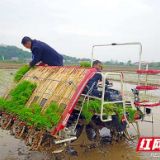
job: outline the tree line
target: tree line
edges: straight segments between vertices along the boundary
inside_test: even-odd
[[[28,59],[32,57],[31,52],[25,51],[15,46],[3,45],[1,43],[0,48],[0,61],[3,62],[1,61],[8,62],[17,62],[15,63],[20,62],[26,62],[26,59]],[[88,58],[82,58],[80,61],[80,58],[68,56],[67,55],[63,55],[64,59],[64,63],[69,64],[76,64],[81,62],[79,61],[83,62],[87,62],[90,63],[90,59]],[[103,65],[107,65],[124,66],[125,65],[129,66],[133,66],[138,65],[138,62],[134,63],[130,60],[129,60],[126,62],[119,62],[116,60],[112,60],[112,59],[109,61],[102,62]],[[149,67],[160,67],[160,62],[151,62],[150,64],[149,62]],[[18,60],[12,60],[11,61],[12,57],[18,57]]]
[[[12,57],[18,57],[18,61],[15,61],[17,62],[19,61],[24,62],[26,58],[27,59],[32,57],[31,52],[25,51],[15,46],[4,45],[0,45],[0,61],[11,61]],[[80,59],[81,58],[72,57],[65,55],[63,55],[64,59],[66,63],[79,63]],[[80,60],[90,62],[90,59],[86,58],[83,58]],[[12,61],[14,61],[13,59]]]
[[[30,53],[19,48],[15,46],[12,46],[0,45],[0,60],[9,60],[13,57],[17,57],[21,60],[25,58],[30,58],[31,56],[31,54]]]

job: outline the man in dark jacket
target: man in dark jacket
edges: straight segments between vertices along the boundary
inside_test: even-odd
[[[99,91],[97,85],[99,81],[102,81],[102,77],[101,74],[95,74],[93,78],[90,79],[87,85],[89,88],[93,87],[93,89],[91,93],[92,95],[100,98],[102,97],[102,91]],[[96,72],[101,72],[101,62],[99,60],[95,60],[93,63],[93,68],[94,68],[98,71]],[[109,99],[110,97],[110,93],[109,91],[105,91],[104,99]],[[112,83],[109,83],[109,80],[108,82],[107,78],[105,83],[108,85]]]
[[[32,53],[34,58],[33,59],[28,65],[32,67],[33,66],[39,62],[41,61],[45,64],[49,65],[50,66],[63,66],[63,59],[62,55],[61,55],[56,51],[48,45],[45,43],[37,40],[33,40],[29,37],[24,37],[21,42],[26,48],[31,49]]]

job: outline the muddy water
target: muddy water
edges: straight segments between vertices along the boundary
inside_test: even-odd
[[[87,160],[117,160],[115,159],[122,160],[140,160],[145,159],[142,155],[135,151],[136,145],[137,145],[137,141],[129,142],[126,141],[122,143],[115,145],[109,145],[108,143],[108,139],[103,138],[103,145],[99,148],[93,148],[89,151],[87,151],[80,157],[72,156],[68,156],[67,159],[76,160],[86,159]],[[4,131],[0,130],[0,160],[38,160],[36,159],[43,160],[54,160],[55,156],[50,152],[48,152],[28,151],[23,141],[16,139],[12,136],[10,136],[8,131]]]
[[[138,139],[131,141],[124,140],[124,141],[120,143],[115,145],[111,145],[108,140],[109,139],[104,137],[109,134],[108,129],[104,128],[101,131],[101,135],[104,136],[101,146],[101,147],[97,148],[93,148],[89,151],[85,152],[81,157],[70,156],[65,159],[76,160],[82,160],[80,159],[89,160],[149,160],[160,159],[160,157],[158,158],[154,158],[150,157],[151,152],[136,152],[136,148],[138,143]],[[14,138],[13,136],[9,135],[9,131],[1,130],[0,128],[0,160],[52,160],[56,159],[54,155],[50,152],[46,152],[28,151],[23,141]],[[160,119],[160,107],[155,107],[152,112],[153,114],[153,118],[154,122],[153,124],[148,122],[139,122],[141,135],[143,137],[150,137],[155,136],[160,137],[160,129],[159,125]],[[6,83],[5,78],[8,83],[7,84],[8,86],[10,82],[11,84],[12,79],[14,79],[9,76],[10,71],[6,70],[8,71],[4,71],[0,72],[0,80],[1,86]],[[129,130],[130,134],[134,134],[134,131],[132,126]],[[146,116],[146,120],[151,120],[152,118],[152,114],[147,117]],[[134,86],[132,85],[127,84],[128,91],[129,90]],[[5,88],[6,87],[2,88],[0,92],[2,94]],[[117,85],[116,83],[115,86]]]
[[[11,73],[16,74],[14,73],[18,70],[12,69],[7,69],[3,70],[5,69],[0,69],[0,98],[2,96],[5,90],[7,90],[7,89],[10,85],[13,80],[14,76],[13,78],[13,75],[9,74]]]

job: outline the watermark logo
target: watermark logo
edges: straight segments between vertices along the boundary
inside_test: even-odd
[[[138,146],[137,147],[137,151],[160,151],[160,137],[141,137],[139,140]]]

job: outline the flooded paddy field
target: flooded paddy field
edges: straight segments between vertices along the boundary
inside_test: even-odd
[[[65,158],[68,160],[82,160],[80,159],[88,160],[119,160],[156,160],[160,159],[160,157],[150,157],[151,153],[149,152],[136,152],[137,145],[138,143],[138,139],[132,140],[134,141],[123,140],[119,143],[114,145],[111,145],[108,137],[109,133],[109,131],[105,128],[104,128],[100,130],[100,132],[103,136],[100,147],[98,148],[93,148],[83,153],[82,157],[78,157],[71,155],[67,154],[69,155]],[[15,138],[9,134],[9,131],[3,130],[0,129],[0,160],[54,160],[58,160],[51,151],[45,151],[41,152],[37,151],[29,151],[24,143],[25,142]],[[160,107],[157,107],[153,108],[153,119],[154,123],[153,124],[148,122],[139,122],[140,128],[141,137],[160,137],[160,129],[159,125],[160,121]],[[17,71],[15,70],[9,69],[11,70],[0,70],[0,96],[2,96],[4,92],[9,86],[13,80],[13,76],[9,74],[11,72],[15,73]],[[127,83],[123,85],[126,87],[125,92],[128,95],[132,96],[132,94],[130,90],[131,88],[136,87],[132,84],[127,84]],[[158,100],[159,100],[160,94],[158,90],[148,96],[148,99],[153,98],[151,99]],[[120,88],[118,83],[113,81],[115,88]],[[152,119],[152,114],[151,114],[145,119],[150,120]],[[134,132],[132,128],[128,131],[132,134],[134,134]]]
[[[124,80],[124,82],[132,84],[138,84],[138,74],[134,72],[123,72]],[[149,85],[160,86],[160,75],[148,75],[147,78],[147,82]],[[146,75],[142,74],[140,76],[140,80],[143,85],[145,84],[146,79]],[[119,81],[119,76],[110,76],[109,74],[108,79],[110,79],[115,81]]]
[[[3,93],[7,90],[13,81],[14,76],[10,74],[13,73],[14,75],[17,70],[15,69],[0,69],[0,97],[2,97]]]
[[[0,62],[0,69],[17,69],[24,66],[26,64],[24,63],[4,63]]]

